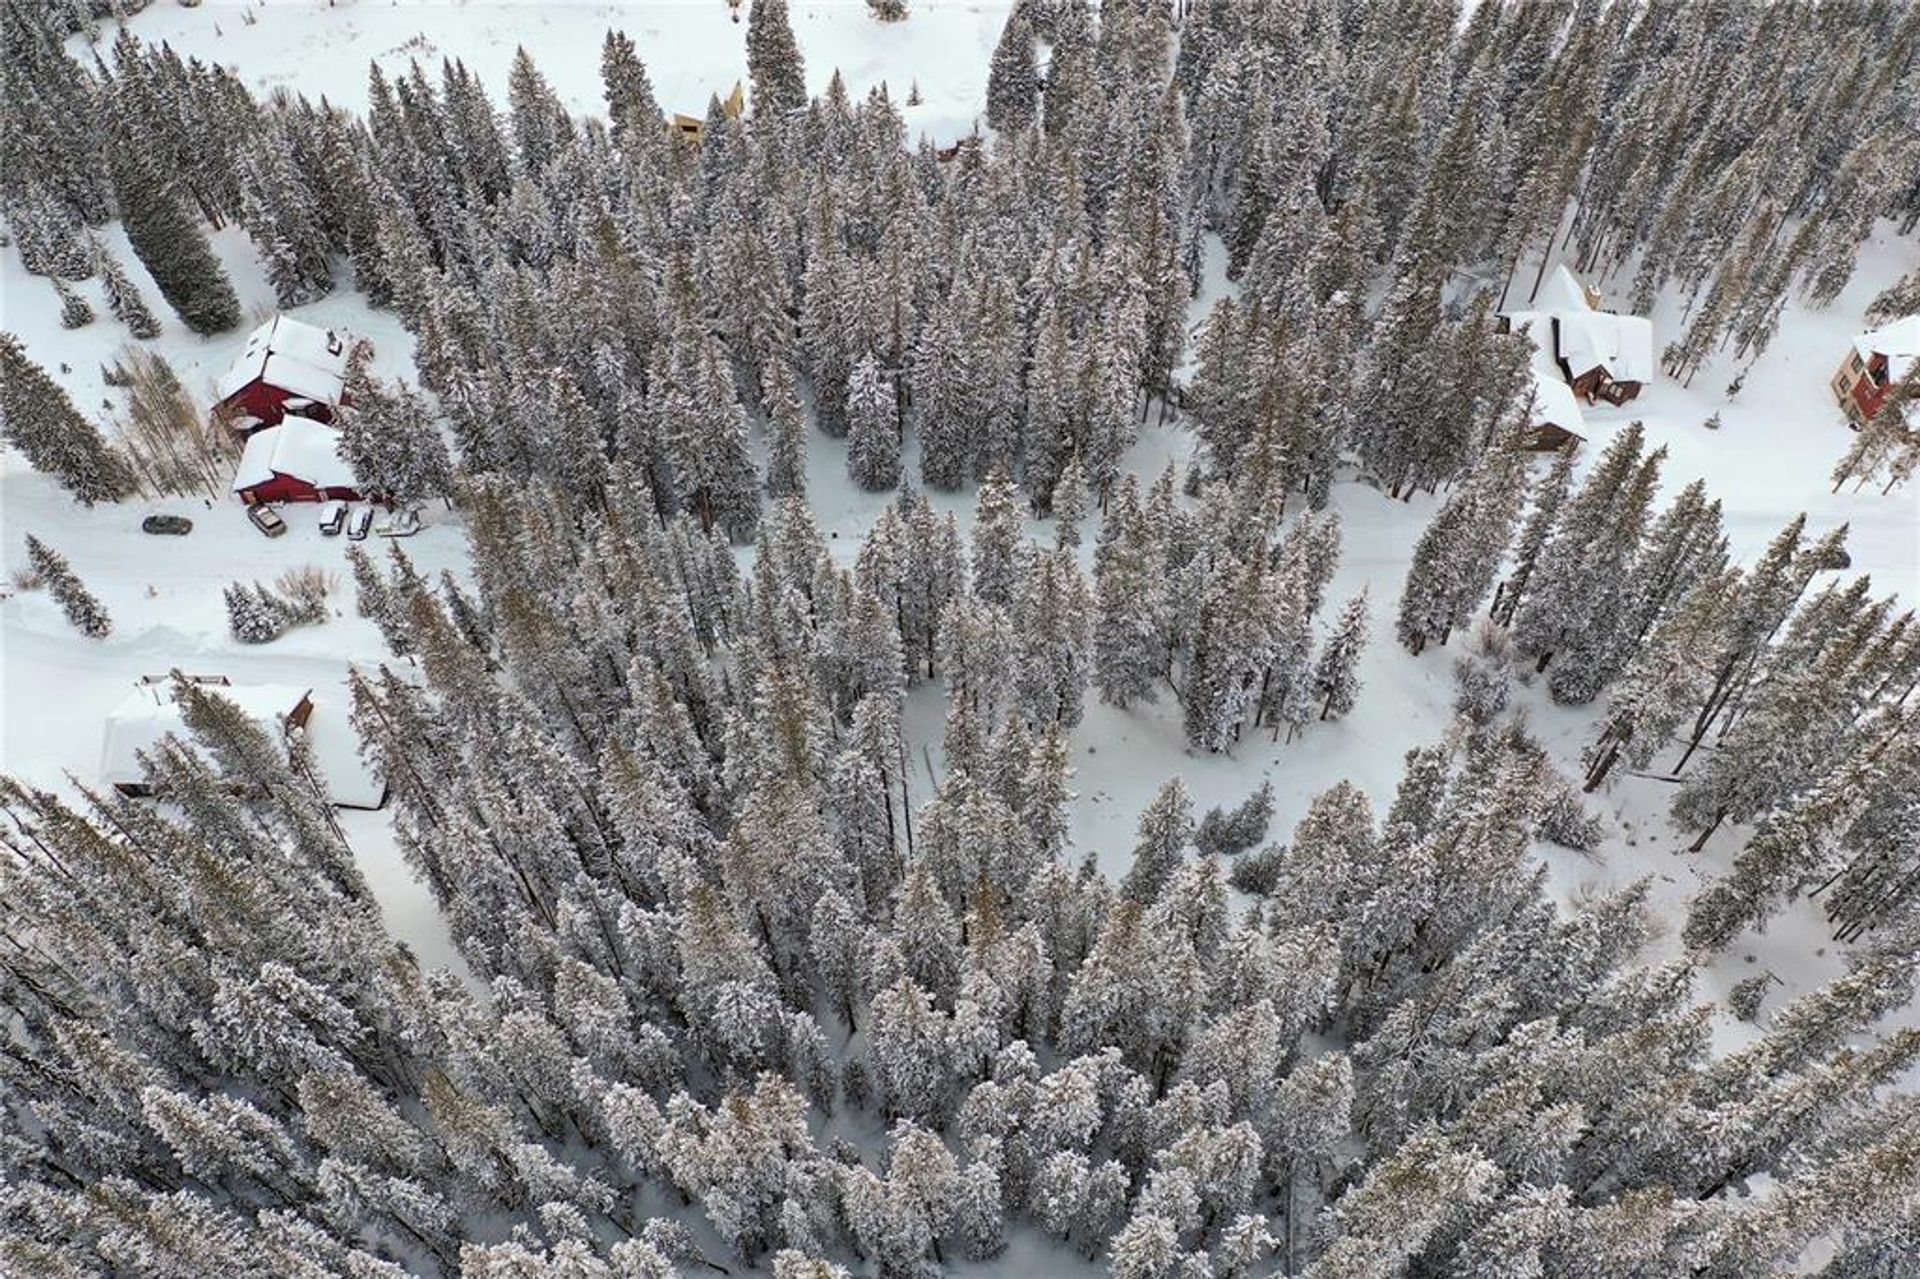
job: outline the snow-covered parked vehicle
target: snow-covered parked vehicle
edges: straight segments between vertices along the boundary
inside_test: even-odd
[[[362,541],[368,536],[374,516],[374,509],[370,506],[360,506],[353,510],[346,527],[346,534],[350,541]]]
[[[248,518],[259,531],[270,538],[284,535],[287,530],[286,522],[273,507],[263,504],[248,506]]]
[[[331,537],[339,535],[345,528],[348,516],[349,504],[341,500],[335,500],[324,504],[321,508],[318,526],[323,536]]]
[[[407,509],[396,512],[376,527],[376,534],[383,537],[410,537],[418,533],[423,526],[418,510]]]

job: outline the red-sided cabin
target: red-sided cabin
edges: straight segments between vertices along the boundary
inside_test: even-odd
[[[219,383],[215,417],[248,431],[277,424],[290,415],[330,422],[335,406],[349,402],[344,385],[355,338],[340,329],[325,329],[280,315],[262,324],[249,335],[241,353]]]
[[[1884,404],[1894,383],[1901,381],[1920,366],[1920,316],[1915,314],[1859,336],[1830,384],[1851,425],[1857,429],[1869,422]]]
[[[339,451],[340,433],[330,426],[304,417],[290,416],[276,425],[260,429],[248,436],[231,488],[247,504],[359,499],[352,470]]]

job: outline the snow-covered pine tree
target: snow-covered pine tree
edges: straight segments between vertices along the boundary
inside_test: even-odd
[[[762,371],[762,389],[766,419],[767,451],[766,492],[771,498],[806,497],[807,422],[799,400],[791,364],[786,358],[775,358],[764,365]]]
[[[987,123],[1001,134],[1016,134],[1035,122],[1038,79],[1035,63],[1034,37],[1027,4],[1017,2],[1011,9],[991,59],[987,88]]]
[[[1104,701],[1123,707],[1136,700],[1153,700],[1158,679],[1167,671],[1166,579],[1162,563],[1162,540],[1169,530],[1154,530],[1149,512],[1141,506],[1133,477],[1123,479],[1102,528],[1095,554],[1094,683]]]
[[[111,630],[111,621],[103,605],[91,594],[73,571],[67,560],[31,534],[26,534],[26,546],[29,565],[74,627],[91,640],[104,638]]]
[[[84,327],[93,322],[95,315],[91,304],[63,281],[57,279],[52,283],[61,302],[59,322],[63,329],[72,330]]]
[[[431,498],[450,495],[454,481],[453,464],[440,427],[418,392],[398,383],[388,384],[367,375],[363,366],[358,366],[349,380],[347,391],[352,403],[337,412],[342,452],[352,468],[361,492],[401,505],[412,505]]]
[[[131,245],[162,294],[189,329],[204,336],[232,329],[241,319],[240,306],[229,279],[200,226],[178,203],[171,183],[159,175],[131,139],[121,139],[107,146],[116,199]]]
[[[1183,782],[1177,777],[1165,782],[1142,814],[1130,869],[1121,882],[1120,892],[1129,900],[1147,905],[1157,899],[1181,865],[1184,849],[1191,842],[1195,829],[1190,796]]]
[[[847,398],[848,441],[847,448],[847,472],[856,485],[868,491],[885,491],[897,487],[901,478],[899,413],[895,392],[872,352],[867,353],[855,364],[848,383]]]
[[[1230,811],[1215,807],[1204,815],[1195,831],[1194,842],[1197,849],[1205,856],[1234,855],[1247,851],[1264,838],[1275,807],[1272,785],[1269,779]]]
[[[240,220],[261,255],[267,278],[281,307],[289,308],[312,302],[330,292],[333,285],[327,237],[315,213],[322,196],[311,187],[296,165],[288,124],[281,118],[270,119],[244,150]]]
[[[224,593],[228,616],[229,633],[237,640],[247,645],[271,642],[284,632],[286,624],[271,600],[259,586],[235,582],[226,587]]]
[[[114,317],[124,324],[133,338],[144,340],[157,336],[161,326],[148,307],[138,287],[127,274],[122,264],[97,238],[93,244],[94,257],[109,307]]]
[[[746,37],[752,106],[755,113],[773,120],[789,112],[805,108],[808,100],[802,59],[790,25],[786,0],[752,0]]]
[[[1321,705],[1320,719],[1341,718],[1351,711],[1356,701],[1360,685],[1357,670],[1359,658],[1367,643],[1370,627],[1370,609],[1364,589],[1345,604],[1317,660],[1313,675],[1314,695]]]
[[[33,468],[54,478],[85,506],[120,500],[135,491],[134,479],[121,455],[108,444],[93,423],[81,415],[63,388],[28,357],[20,340],[12,333],[0,333],[0,439],[20,450]]]

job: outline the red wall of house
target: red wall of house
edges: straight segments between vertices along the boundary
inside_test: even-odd
[[[284,403],[293,396],[287,391],[257,378],[215,406],[216,411],[230,417],[252,416],[265,425],[276,425],[288,414]],[[317,403],[302,411],[302,415],[323,422],[331,422],[333,413],[325,403]]]
[[[242,501],[248,504],[292,502],[314,502],[337,499],[352,501],[361,498],[357,491],[342,487],[317,488],[306,480],[276,472],[270,480],[260,485],[239,492]]]
[[[1885,357],[1876,354],[1868,360],[1866,373],[1854,381],[1852,394],[1864,420],[1871,419],[1878,411],[1886,397],[1888,387],[1876,383],[1873,376],[1876,370],[1885,368]]]

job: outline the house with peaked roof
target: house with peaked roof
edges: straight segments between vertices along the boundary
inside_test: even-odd
[[[340,453],[341,433],[332,427],[305,417],[287,416],[279,424],[256,430],[246,438],[231,490],[249,505],[269,502],[343,500],[357,500],[361,497],[352,468]]]
[[[1893,385],[1913,373],[1920,364],[1920,315],[1911,315],[1856,337],[1841,365],[1831,379],[1831,388],[1854,429],[1860,429],[1878,412]]]
[[[334,406],[347,402],[345,384],[356,338],[342,329],[320,328],[279,314],[250,332],[238,357],[217,384],[214,417],[246,432],[277,424],[290,415],[330,422]]]
[[[1542,281],[1529,308],[1502,313],[1509,331],[1528,330],[1552,371],[1587,405],[1600,399],[1617,406],[1637,397],[1644,384],[1652,380],[1656,370],[1651,323],[1645,317],[1625,316],[1598,308],[1598,296],[1562,265]]]
[[[233,684],[224,676],[197,676],[191,682],[232,704],[278,746],[300,737],[307,749],[299,758],[310,780],[335,807],[376,809],[385,804],[387,785],[361,758],[358,737],[344,708],[344,695],[319,701],[305,685]],[[147,676],[108,716],[103,729],[100,779],[128,797],[151,797],[154,792],[141,760],[169,737],[191,741],[182,709],[175,700],[170,676]]]
[[[705,125],[705,116],[698,117],[679,112],[672,112],[670,123],[672,129],[695,144],[701,141]],[[728,119],[737,120],[741,118],[745,107],[744,91],[740,82],[736,81],[727,96],[719,100],[722,111]]]

